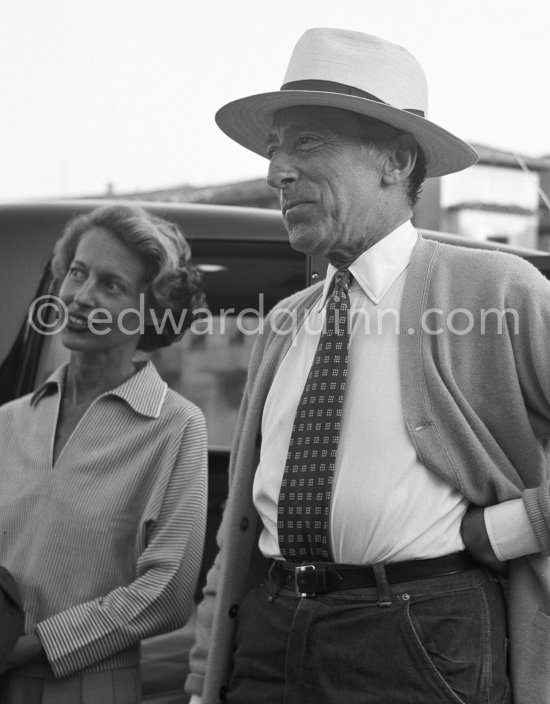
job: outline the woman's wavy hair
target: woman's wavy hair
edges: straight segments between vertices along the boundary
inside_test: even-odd
[[[55,286],[59,287],[66,275],[73,260],[79,241],[83,234],[93,228],[104,228],[139,256],[145,265],[147,284],[144,292],[146,308],[155,312],[158,321],[165,324],[154,326],[146,323],[145,332],[138,343],[138,349],[149,351],[167,346],[180,339],[193,322],[204,314],[206,305],[201,272],[191,263],[191,249],[184,236],[174,224],[149,213],[141,207],[115,204],[98,207],[89,213],[78,216],[69,222],[55,247],[52,264]],[[171,311],[175,325],[168,322],[171,316],[165,317],[167,311]]]

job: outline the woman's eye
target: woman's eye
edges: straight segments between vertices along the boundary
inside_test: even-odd
[[[118,293],[123,291],[123,287],[118,283],[114,281],[106,281],[104,284],[106,289],[110,292],[114,293]]]
[[[79,281],[84,279],[86,277],[85,276],[84,272],[80,269],[76,267],[70,267],[68,271],[68,276],[73,280]]]

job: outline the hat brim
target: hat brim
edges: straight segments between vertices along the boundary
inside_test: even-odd
[[[272,128],[273,113],[286,107],[303,106],[331,107],[347,110],[373,118],[393,126],[414,136],[424,152],[426,159],[426,177],[440,176],[462,170],[476,163],[479,156],[470,145],[427,119],[383,103],[356,96],[322,91],[286,90],[259,94],[232,101],[218,110],[215,117],[217,125],[232,139],[246,148],[266,158],[266,139]]]

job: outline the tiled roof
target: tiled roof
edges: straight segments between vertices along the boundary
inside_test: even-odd
[[[499,149],[484,145],[472,144],[473,148],[478,152],[480,159],[478,163],[486,165],[491,165],[518,168],[522,168],[521,163],[522,161],[529,170],[539,171],[550,170],[550,156],[534,157],[528,156],[514,152]]]
[[[528,216],[533,216],[537,215],[538,210],[525,208],[517,205],[511,204],[506,205],[497,203],[488,203],[477,201],[469,201],[467,202],[462,202],[451,205],[447,209],[451,211],[454,210],[472,210],[481,211]]]
[[[196,203],[210,203],[226,205],[247,205],[270,208],[278,208],[278,199],[275,190],[269,187],[264,178],[260,178],[240,182],[200,187],[184,186],[145,191],[136,191],[127,193],[121,192],[110,192],[108,196],[117,199]]]

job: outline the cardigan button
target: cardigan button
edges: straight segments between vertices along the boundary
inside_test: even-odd
[[[420,425],[414,427],[414,431],[416,432],[420,432],[433,425],[433,422],[427,422]]]
[[[239,608],[237,604],[233,604],[230,608],[229,611],[229,615],[232,619],[233,618],[237,615],[238,609]]]
[[[249,525],[249,520],[246,516],[242,518],[239,525],[240,530],[244,532],[245,531],[248,529]]]

